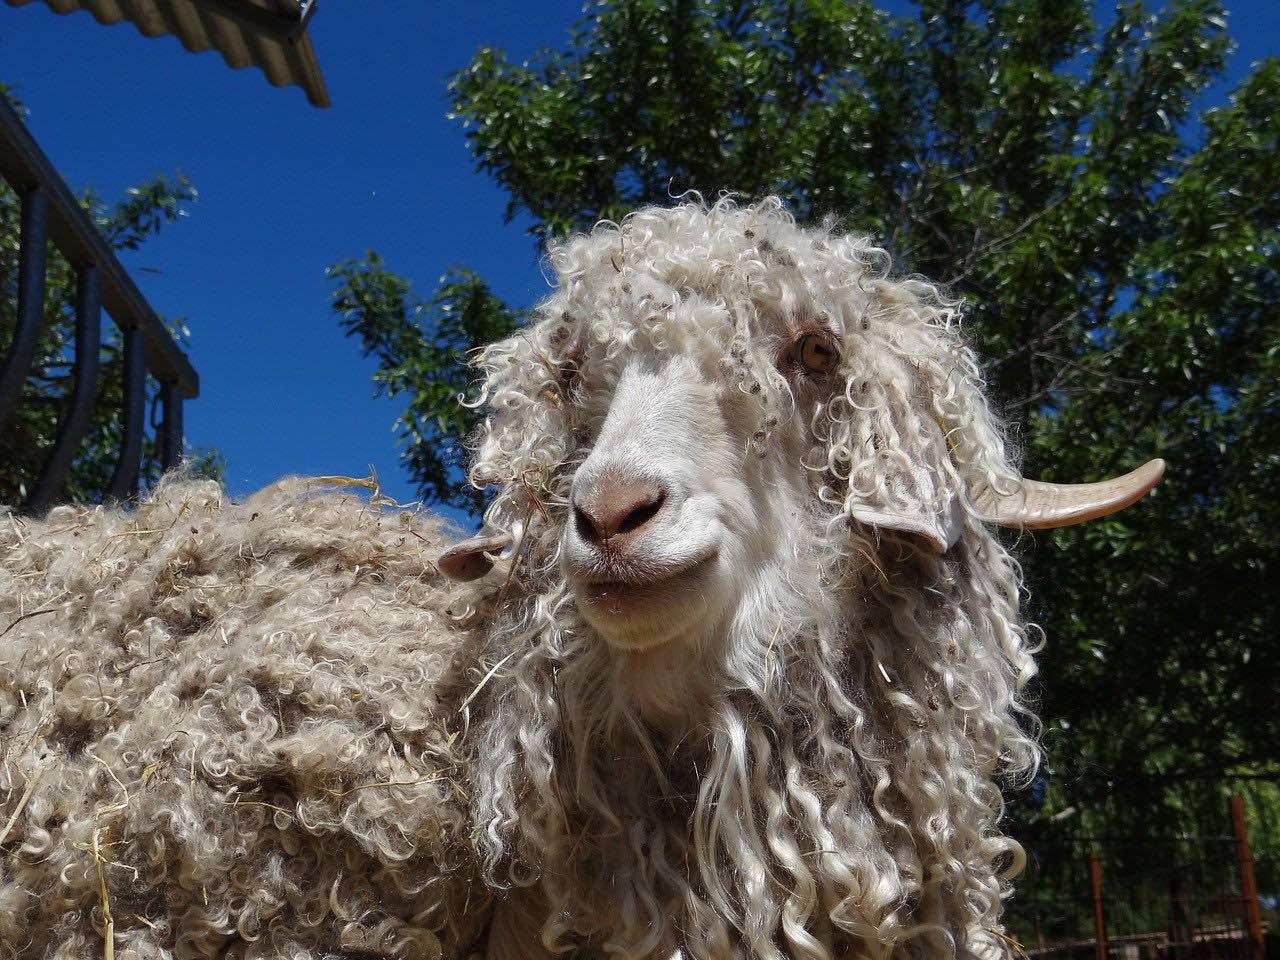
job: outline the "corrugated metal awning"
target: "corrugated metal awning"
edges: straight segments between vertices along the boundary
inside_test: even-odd
[[[328,107],[329,100],[315,55],[304,28],[316,5],[314,0],[42,0],[59,15],[87,9],[101,24],[113,24],[127,20],[147,37],[175,35],[189,52],[218,50],[228,65],[235,68],[259,66],[271,84],[278,86],[301,85],[313,106]],[[37,0],[5,0],[10,6],[19,7]]]

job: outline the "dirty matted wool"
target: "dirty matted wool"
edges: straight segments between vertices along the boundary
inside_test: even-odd
[[[282,482],[242,504],[231,503],[215,483],[169,479],[134,510],[59,508],[40,521],[0,513],[0,831],[0,956],[9,957],[176,957],[432,957],[465,955],[485,912],[485,893],[472,882],[465,787],[457,767],[458,701],[477,680],[468,672],[470,608],[464,590],[443,580],[430,562],[445,543],[438,518],[377,507],[352,495],[315,495],[300,481]]]

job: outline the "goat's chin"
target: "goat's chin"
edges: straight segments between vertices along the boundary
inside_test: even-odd
[[[579,583],[574,585],[575,598],[582,617],[610,647],[627,652],[640,652],[678,641],[692,641],[701,634],[706,623],[720,613],[725,586],[723,574],[713,555],[673,578],[653,583]]]
[[[696,624],[685,627],[678,623],[622,623],[595,618],[584,610],[584,617],[602,639],[612,648],[620,652],[639,653],[665,646],[678,639],[692,635],[696,629]]]

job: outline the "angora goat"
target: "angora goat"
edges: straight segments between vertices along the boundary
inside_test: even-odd
[[[537,322],[482,354],[487,414],[471,477],[497,489],[481,536],[445,550],[436,525],[345,500],[274,489],[241,506],[223,502],[216,487],[169,481],[134,511],[56,509],[46,520],[7,520],[0,557],[0,790],[0,950],[5,956],[270,957],[464,956],[473,947],[501,960],[562,954],[677,960],[965,957],[998,942],[1000,899],[1022,854],[999,830],[1000,779],[1024,777],[1037,760],[1033,722],[1019,698],[1035,667],[1018,607],[1018,569],[987,525],[1047,526],[1094,517],[1132,502],[1156,481],[1159,462],[1110,483],[1065,489],[1019,479],[948,301],[926,282],[888,278],[888,257],[865,240],[798,228],[776,200],[650,209],[552,247],[557,286]]]
[[[488,418],[470,476],[497,489],[481,538],[448,551],[440,566],[461,579],[487,574],[500,601],[488,629],[483,661],[493,674],[469,707],[468,751],[476,840],[488,885],[505,889],[489,939],[490,956],[532,957],[535,948],[632,958],[966,957],[994,942],[1002,895],[1023,854],[1000,830],[1001,780],[1025,777],[1037,761],[1034,725],[1019,696],[1036,667],[1018,605],[1019,569],[987,525],[1054,526],[1098,516],[1137,500],[1159,477],[1159,460],[1120,480],[1074,488],[1022,481],[1013,466],[973,355],[956,332],[956,306],[925,281],[888,279],[888,255],[865,240],[797,227],[776,199],[745,207],[727,201],[643,210],[550,249],[557,285],[536,323],[481,355]]]
[[[487,898],[474,881],[465,788],[459,767],[456,683],[475,685],[465,674],[467,599],[431,565],[445,543],[435,522],[382,513],[355,498],[311,497],[286,482],[241,505],[227,504],[216,484],[167,481],[134,511],[57,508],[43,521],[0,516],[0,718],[4,753],[0,781],[0,956],[12,958],[165,957],[313,958],[345,956],[457,957]]]

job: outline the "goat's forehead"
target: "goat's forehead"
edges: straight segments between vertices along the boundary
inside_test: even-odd
[[[699,272],[688,266],[678,270],[671,268],[624,269],[612,275],[578,278],[566,284],[543,307],[544,322],[552,337],[563,340],[574,330],[596,341],[625,339],[631,347],[641,346],[635,339],[652,337],[674,351],[726,346],[743,335],[764,344],[819,322],[843,335],[848,310],[828,290],[816,294],[797,270],[776,268],[767,278],[745,268],[731,269],[722,264]]]

